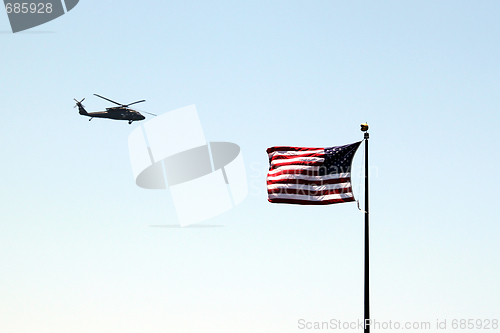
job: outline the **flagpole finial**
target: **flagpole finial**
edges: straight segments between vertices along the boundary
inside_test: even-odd
[[[360,125],[361,127],[361,131],[365,132],[368,131],[369,127],[367,123],[364,123]]]

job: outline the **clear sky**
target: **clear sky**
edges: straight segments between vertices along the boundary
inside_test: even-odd
[[[158,332],[260,332],[303,332],[297,321],[354,321],[363,317],[363,216],[354,203],[317,207],[268,204],[264,181],[268,165],[266,148],[277,145],[320,147],[346,144],[363,139],[358,125],[364,121],[370,124],[371,206],[372,319],[404,322],[447,320],[447,332],[453,319],[500,319],[500,286],[498,202],[499,175],[498,133],[500,98],[500,3],[496,1],[149,1],[136,2],[82,0],[72,11],[54,21],[21,33],[11,34],[6,12],[0,13],[1,208],[0,239],[0,329],[1,333]],[[240,145],[248,174],[249,196],[237,208],[202,223],[220,228],[159,228],[150,226],[179,224],[169,191],[144,190],[135,185],[128,155],[127,136],[139,124],[95,118],[91,123],[74,108],[73,98],[83,99],[88,110],[100,110],[111,105],[91,94],[96,93],[123,103],[146,99],[137,109],[159,114],[195,103],[208,141],[230,141]],[[361,163],[361,148],[353,164],[359,174]],[[353,177],[355,194],[359,194],[359,176]]]

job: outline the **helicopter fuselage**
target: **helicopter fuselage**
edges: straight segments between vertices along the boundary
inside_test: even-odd
[[[107,108],[106,111],[89,112],[83,115],[93,118],[106,118],[118,120],[122,120],[137,121],[144,120],[145,118],[142,114],[136,111],[124,108],[116,107],[118,108]]]

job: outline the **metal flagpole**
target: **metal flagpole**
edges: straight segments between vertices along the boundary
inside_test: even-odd
[[[365,207],[364,211],[365,217],[364,221],[365,223],[364,229],[365,233],[364,258],[364,333],[370,333],[370,305],[369,272],[369,192],[368,169],[368,145],[369,133],[367,132],[369,128],[367,123],[361,124],[361,129],[364,133],[365,145]]]

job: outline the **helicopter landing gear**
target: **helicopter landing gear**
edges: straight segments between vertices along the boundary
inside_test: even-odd
[[[132,122],[134,121],[130,120],[129,119],[128,124],[132,124]]]
[[[94,118],[89,118],[89,122],[90,121]]]

